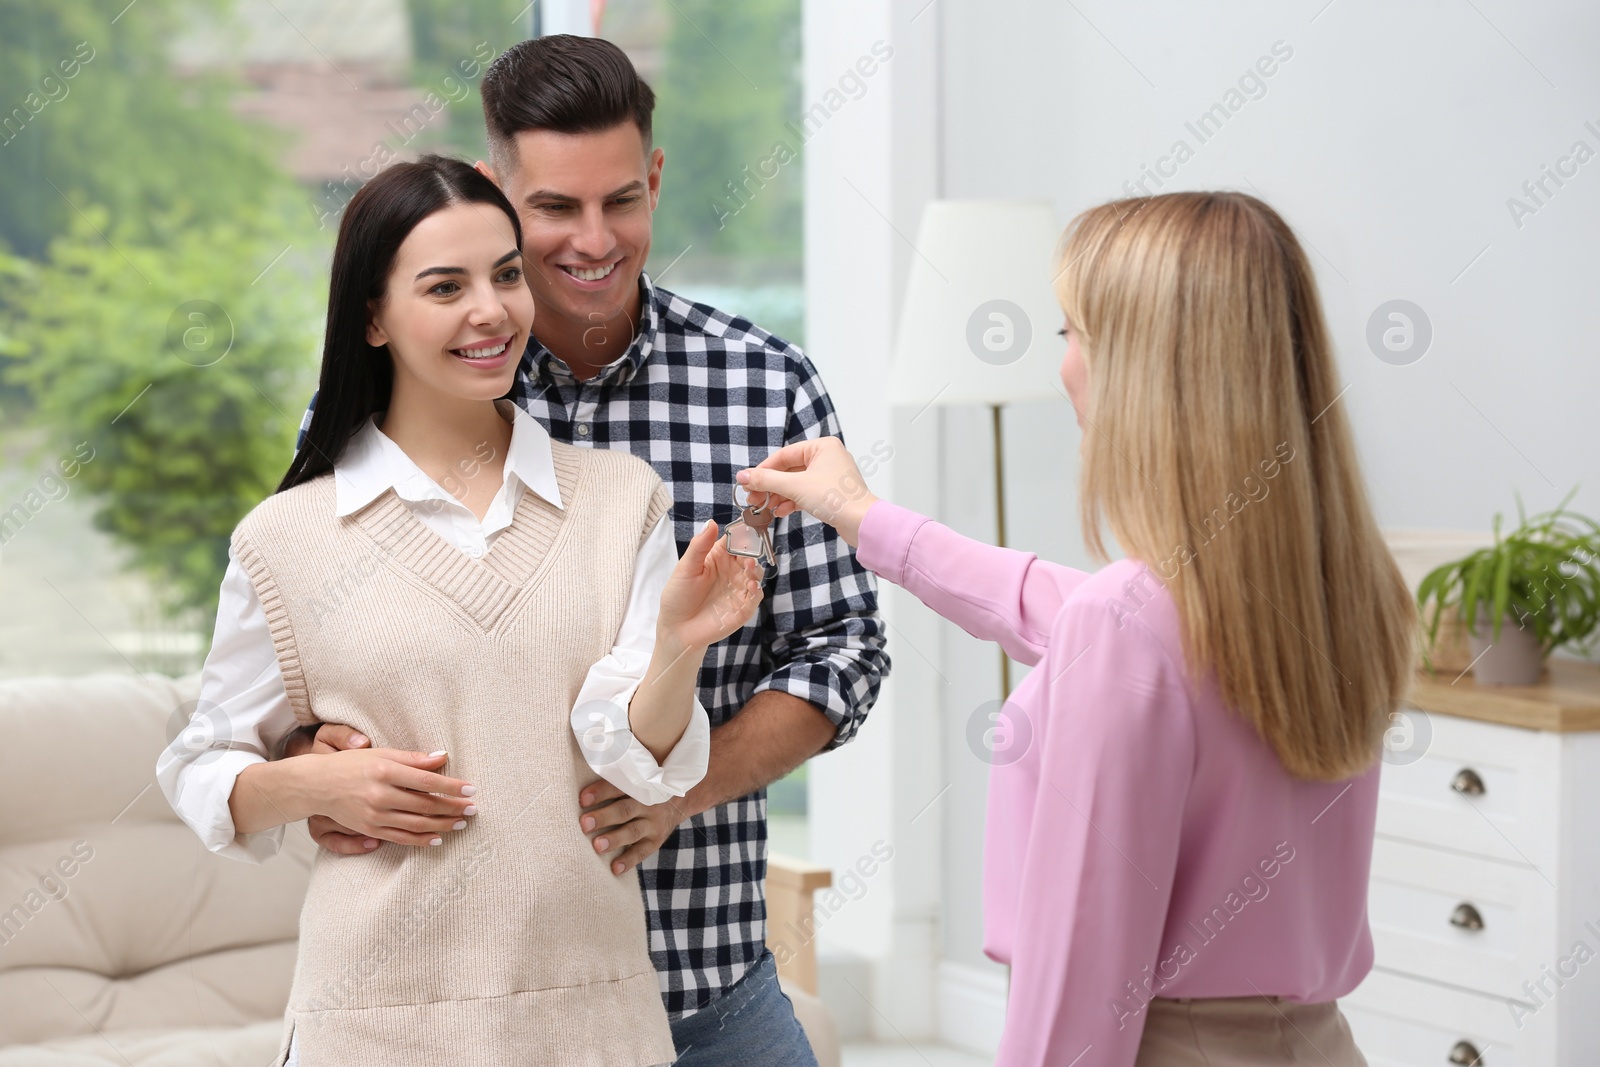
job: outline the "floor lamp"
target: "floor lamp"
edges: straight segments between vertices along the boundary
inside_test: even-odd
[[[1060,231],[1048,202],[985,200],[930,201],[921,220],[897,333],[889,396],[890,402],[920,412],[935,405],[979,404],[990,408],[993,439],[995,516],[999,544],[1007,544],[1002,406],[1010,402],[1062,399],[1054,384],[1064,347],[1055,335],[1063,319],[1051,287],[1055,246]],[[1009,659],[1000,651],[1002,697],[1011,695]]]

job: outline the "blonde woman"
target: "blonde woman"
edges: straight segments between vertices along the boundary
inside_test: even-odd
[[[870,494],[836,439],[792,445],[739,477],[751,490],[773,493],[779,515],[803,509],[833,524],[870,570],[906,588],[942,614],[1034,668],[1004,709],[1016,748],[992,768],[985,859],[986,954],[1011,966],[1011,991],[998,1064],[1169,1067],[1322,1063],[1336,1067],[1365,1064],[1334,1001],[1357,986],[1373,962],[1366,907],[1382,731],[1413,666],[1413,604],[1372,518],[1342,405],[1336,367],[1309,265],[1289,227],[1261,200],[1233,193],[1183,193],[1104,204],[1079,216],[1062,240],[1055,288],[1066,317],[1063,378],[1082,428],[1081,516],[1089,545],[1105,559],[1104,527],[1128,556],[1090,574],[973,541]]]

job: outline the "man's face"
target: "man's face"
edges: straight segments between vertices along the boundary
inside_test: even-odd
[[[526,275],[542,315],[551,314],[598,327],[634,306],[639,278],[650,252],[652,215],[658,199],[664,154],[659,147],[647,154],[639,128],[629,120],[602,132],[567,134],[544,130],[524,131],[514,137],[518,165],[512,173],[494,176],[521,217]]]

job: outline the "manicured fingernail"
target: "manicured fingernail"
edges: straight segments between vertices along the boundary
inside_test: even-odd
[[[366,839],[363,843],[363,848],[370,849],[375,848],[380,843],[374,839]]]
[[[466,819],[456,821],[451,828],[457,830],[465,828],[467,824]]]
[[[742,470],[736,473],[736,480],[741,484],[747,484],[750,479],[750,474],[748,470]]]
[[[369,740],[365,735],[357,733],[352,735],[351,741],[353,746],[354,745],[358,746],[367,744]]]
[[[437,837],[430,839],[429,844],[433,846],[437,846],[442,844],[442,838]]]
[[[606,838],[601,838],[595,841],[597,851],[602,853],[608,849],[608,842]]]
[[[621,862],[613,863],[613,870],[615,874],[619,874],[623,873],[625,869],[625,865]]]
[[[582,820],[582,828],[585,830],[589,830],[593,829],[595,825],[595,821],[593,817],[586,816]]]
[[[474,805],[468,805],[463,811],[463,815],[472,816],[477,814],[478,808]]]
[[[470,785],[466,785],[461,788],[461,795],[470,797],[476,794],[477,790],[475,786]]]
[[[436,757],[446,755],[447,750],[439,750],[429,754],[429,758],[432,758]]]

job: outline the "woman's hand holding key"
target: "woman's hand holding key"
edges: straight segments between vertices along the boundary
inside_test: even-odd
[[[693,536],[663,589],[656,639],[674,650],[699,649],[701,653],[712,644],[730,635],[751,618],[762,597],[754,560],[732,556],[718,537],[717,523],[709,521]]]
[[[626,713],[630,730],[658,762],[664,760],[687,728],[695,697],[699,671],[709,646],[734,632],[752,617],[763,596],[753,560],[731,556],[719,538],[716,522],[708,521],[691,539],[663,589],[651,659],[644,678],[635,691]]]
[[[769,456],[759,466],[738,472],[735,479],[749,491],[770,493],[774,516],[782,517],[798,510],[811,515],[833,527],[852,548],[857,545],[860,524],[868,509],[878,498],[869,491],[854,459],[837,437],[821,437],[788,445]]]

